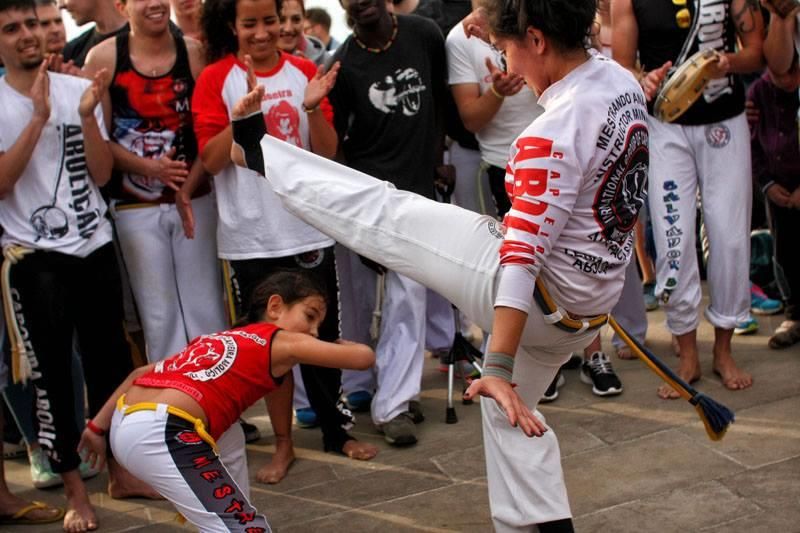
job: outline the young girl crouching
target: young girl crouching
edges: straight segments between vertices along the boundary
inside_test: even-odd
[[[220,531],[270,531],[266,518],[258,513],[250,502],[244,435],[237,421],[244,410],[278,386],[285,375],[298,363],[340,368],[365,369],[375,364],[374,352],[368,346],[344,341],[329,343],[314,338],[326,312],[325,290],[315,279],[301,272],[281,271],[268,276],[254,291],[245,326],[196,338],[181,352],[165,360],[133,370],[83,432],[79,449],[87,452],[89,461],[101,467],[106,455],[105,432],[110,429],[110,445],[117,461],[172,502],[180,513],[203,532]]]

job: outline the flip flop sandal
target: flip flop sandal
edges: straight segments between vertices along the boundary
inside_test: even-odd
[[[0,525],[36,525],[56,522],[62,519],[65,513],[64,509],[56,507],[52,507],[42,502],[35,501],[21,509],[13,515],[0,515]],[[33,518],[28,516],[32,511],[42,510],[57,511],[56,514],[49,517]]]

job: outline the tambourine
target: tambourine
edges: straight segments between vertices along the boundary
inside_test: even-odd
[[[712,49],[707,49],[695,53],[680,65],[664,83],[657,96],[654,107],[654,115],[663,122],[671,122],[675,120],[688,110],[697,100],[703,92],[707,84],[711,79],[710,71],[712,66],[718,61],[719,53]]]

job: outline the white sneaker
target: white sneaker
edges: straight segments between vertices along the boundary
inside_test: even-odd
[[[47,455],[41,447],[36,447],[28,453],[30,465],[31,478],[34,486],[39,489],[60,486],[63,482],[60,476],[54,473],[51,469]]]

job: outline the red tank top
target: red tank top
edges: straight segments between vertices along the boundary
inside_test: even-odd
[[[183,37],[170,29],[175,44],[176,56],[175,62],[170,71],[160,76],[149,76],[137,71],[130,57],[129,42],[130,35],[126,31],[116,37],[116,68],[109,90],[112,107],[112,126],[110,133],[112,140],[136,155],[150,159],[158,159],[174,147],[176,151],[173,159],[184,161],[190,169],[197,156],[197,144],[194,132],[190,105],[195,82],[192,74],[188,51]],[[154,177],[121,171],[117,169],[112,177],[110,192],[111,198],[121,203],[174,203],[174,191]],[[198,197],[210,193],[209,180],[203,180],[192,197]]]
[[[279,328],[272,324],[258,323],[232,330],[198,337],[179,353],[157,363],[152,371],[136,379],[134,385],[158,388],[172,388],[186,393],[199,403],[207,417],[209,434],[216,440],[234,423],[247,408],[278,386],[282,380],[273,376],[271,370],[271,343]]]

